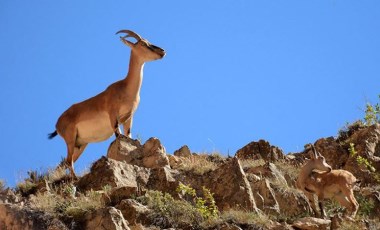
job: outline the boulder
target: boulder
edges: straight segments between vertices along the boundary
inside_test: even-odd
[[[0,229],[12,229],[35,230],[45,229],[54,230],[69,230],[61,221],[54,217],[48,214],[30,209],[26,208],[22,208],[17,205],[9,204],[4,204],[0,203]]]
[[[143,205],[132,199],[124,199],[126,200],[122,200],[117,206],[114,206],[123,213],[124,218],[128,221],[131,226],[131,228],[133,228],[132,226],[137,226],[140,224],[145,224],[149,225],[149,220],[148,215],[151,211],[150,209]]]
[[[178,195],[176,191],[177,186],[178,187],[179,183],[175,178],[175,174],[179,173],[175,170],[171,169],[168,167],[163,167],[165,168],[160,168],[152,169],[151,172],[149,179],[147,183],[147,188],[152,190],[156,190],[168,193],[175,197],[179,196]]]
[[[222,210],[226,210],[233,209],[238,207],[246,210],[253,211],[258,211],[256,205],[252,192],[251,187],[241,166],[239,159],[235,157],[231,159],[219,167],[215,170],[209,173],[205,179],[204,184],[214,194],[214,198],[219,209]]]
[[[124,218],[120,210],[115,209],[117,208],[111,207],[105,207],[107,208],[100,209],[93,212],[89,213],[85,216],[85,220],[84,229],[89,230],[94,230],[92,229],[101,230],[129,230],[128,223]]]
[[[248,144],[242,148],[237,151],[235,155],[237,157],[240,159],[263,159],[267,161],[273,162],[280,159],[286,159],[286,157],[281,149],[275,146],[271,146],[269,142],[264,140],[260,140],[257,142],[252,142]]]
[[[329,138],[322,138],[316,141],[314,145],[317,151],[321,153],[325,158],[327,163],[334,169],[339,169],[343,167],[346,163],[349,157],[348,147],[346,148],[345,148],[340,144],[332,137],[327,137]],[[306,157],[310,158],[310,154]]]
[[[133,187],[137,188],[137,176],[135,166],[128,164],[124,162],[118,161],[104,157],[102,157],[93,164],[91,168],[89,173],[80,178],[77,185],[80,190],[91,190],[89,189],[98,190],[102,190],[105,186],[118,187],[122,187],[124,186],[129,187]]]
[[[191,152],[188,146],[186,145],[183,146],[179,149],[175,151],[173,155],[177,157],[187,157],[185,158],[191,157]]]
[[[294,227],[298,229],[305,230],[326,230],[330,229],[331,221],[332,220],[328,220],[311,217],[305,217],[295,221],[292,225]]]
[[[276,215],[280,214],[280,208],[278,202],[277,202],[275,194],[270,184],[269,180],[264,178],[264,179],[251,183],[252,190],[254,198],[257,208],[258,208],[262,211],[267,214]]]
[[[137,187],[133,187],[124,186],[120,187],[112,188],[109,194],[108,196],[107,194],[106,204],[106,205],[113,206],[120,203],[122,200],[132,198],[130,197],[137,196],[138,194]]]
[[[117,139],[110,144],[107,154],[107,157],[118,161],[124,161],[129,164],[136,165],[141,167],[152,168],[157,168],[164,167],[170,164],[164,147],[161,143],[158,138],[151,138],[145,142],[143,146],[138,140],[134,140],[122,135],[120,135]]]

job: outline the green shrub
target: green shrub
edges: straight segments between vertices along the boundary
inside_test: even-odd
[[[194,226],[198,226],[204,220],[202,216],[195,207],[188,202],[183,200],[176,200],[169,194],[158,191],[149,191],[142,197],[138,198],[142,203],[146,205],[153,210],[150,216],[154,219],[160,219],[160,223],[161,227],[169,227]],[[165,219],[164,223],[162,223],[162,217]]]
[[[196,195],[196,191],[192,188],[181,183],[180,183],[176,191],[183,197],[188,201],[193,204],[198,211],[205,220],[218,217],[218,209],[214,200],[213,195],[210,191],[210,190],[203,186],[202,189],[203,194],[203,198]]]
[[[380,104],[378,103],[374,105],[370,104],[372,103],[367,103],[366,106],[365,114],[364,121],[365,119],[365,124],[368,126],[372,125],[376,123],[380,123]],[[379,94],[379,98],[380,100],[380,96]]]

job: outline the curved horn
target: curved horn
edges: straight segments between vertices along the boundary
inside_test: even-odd
[[[122,38],[131,37],[132,37],[136,39],[138,41],[140,41],[142,39],[141,36],[134,32],[130,30],[121,30],[116,33],[117,34],[122,33],[126,33],[127,35]]]
[[[313,144],[311,144],[311,147],[313,152],[316,157],[321,155],[320,154],[320,153],[316,151],[316,150]]]

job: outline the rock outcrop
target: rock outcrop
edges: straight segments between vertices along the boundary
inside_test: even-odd
[[[74,182],[66,179],[49,181],[49,177],[42,179],[32,173],[23,188],[12,189],[0,187],[0,229],[47,229],[51,230],[66,229],[130,229],[134,230],[157,229],[264,229],[338,229],[347,226],[358,226],[362,229],[378,229],[380,225],[377,221],[380,211],[380,193],[378,184],[380,180],[380,125],[364,126],[356,122],[337,137],[321,138],[314,143],[316,148],[334,169],[344,169],[350,171],[362,182],[354,193],[362,208],[358,213],[365,221],[343,219],[341,211],[337,207],[329,210],[335,213],[325,220],[311,217],[310,207],[304,195],[295,188],[295,175],[310,153],[306,151],[285,156],[281,149],[264,140],[250,143],[239,150],[233,158],[216,155],[208,155],[192,153],[189,147],[185,145],[171,155],[167,154],[165,148],[157,138],[151,138],[143,144],[136,140],[121,136],[111,143],[107,155],[94,162],[89,172]],[[220,213],[223,218],[216,220],[213,226],[204,227],[185,221],[179,225],[175,225],[167,214],[174,210],[173,205],[177,211],[187,210],[189,213],[180,213],[184,219],[190,218],[195,208],[205,213],[208,209],[201,206],[202,202],[209,205],[211,201],[203,199],[203,186],[209,190]],[[79,199],[86,203],[86,195],[95,197],[99,205],[87,209],[79,207],[66,212]],[[188,199],[177,191],[181,183],[194,189],[191,193],[192,198]],[[263,215],[271,219],[264,222],[252,223],[254,219]],[[52,207],[48,205],[54,195],[61,199]],[[34,203],[38,196],[49,198],[45,201],[38,198],[43,204],[39,206]],[[163,203],[166,199],[172,201],[172,206],[168,207]],[[356,154],[348,150],[353,143]],[[198,213],[196,219],[202,220],[202,215]],[[365,159],[367,163],[361,163],[358,159]],[[44,205],[49,207],[48,211],[44,211]],[[150,206],[153,201],[156,206]],[[229,213],[239,213],[235,216]]]
[[[259,140],[258,142],[252,142],[248,144],[242,148],[237,151],[235,155],[237,157],[240,159],[251,159],[255,160],[259,159],[263,159],[266,161],[272,162],[276,161],[280,159],[285,159],[286,157],[281,149],[275,146],[269,145],[271,144],[267,141],[263,140]]]

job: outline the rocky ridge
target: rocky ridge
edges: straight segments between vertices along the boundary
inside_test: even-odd
[[[107,155],[94,162],[89,172],[74,182],[56,172],[49,172],[47,176],[30,173],[30,177],[13,189],[0,187],[0,229],[185,229],[371,229],[378,229],[380,212],[380,125],[365,126],[360,123],[354,123],[336,137],[321,138],[314,143],[316,148],[334,169],[342,168],[351,172],[362,181],[354,193],[360,204],[359,216],[352,220],[344,218],[341,209],[332,202],[328,203],[329,219],[314,218],[304,195],[294,186],[300,166],[307,160],[308,155],[307,151],[285,155],[281,149],[264,140],[253,141],[237,151],[234,157],[225,157],[215,154],[208,155],[192,153],[188,146],[184,146],[172,154],[168,154],[158,138],[151,138],[144,143],[121,136],[110,144]],[[201,199],[210,210],[212,201],[206,199],[205,191],[210,191],[218,211],[216,216],[208,217],[195,201]],[[182,183],[195,191],[194,198],[178,189]]]

